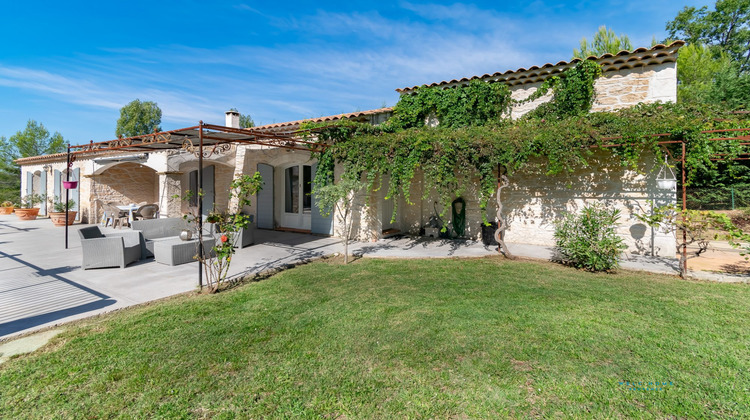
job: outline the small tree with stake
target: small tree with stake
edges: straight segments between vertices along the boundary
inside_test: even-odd
[[[650,215],[636,215],[640,220],[652,227],[665,229],[669,232],[676,232],[678,251],[695,243],[698,249],[691,253],[694,257],[698,257],[708,249],[711,240],[718,239],[719,232],[727,238],[732,246],[738,247],[737,239],[747,240],[746,235],[732,223],[728,216],[710,211],[694,210],[680,210],[674,204],[655,208]],[[687,262],[688,256],[680,251],[680,276],[685,279],[687,275]]]
[[[230,185],[229,200],[237,199],[237,212],[232,213],[228,210],[221,212],[211,212],[206,219],[206,223],[212,223],[214,228],[207,234],[204,228],[204,234],[200,236],[202,240],[199,246],[205,250],[205,238],[214,238],[214,245],[211,252],[200,254],[197,258],[203,266],[208,293],[214,293],[218,291],[220,286],[226,279],[235,249],[236,237],[251,224],[250,217],[240,212],[242,208],[251,204],[250,197],[258,192],[262,185],[262,178],[257,171],[253,176],[247,175],[242,175],[235,178]],[[183,216],[186,220],[194,224],[197,230],[201,216],[194,207],[192,214]],[[189,200],[191,195],[190,193],[182,199]],[[203,194],[199,190],[199,195]]]
[[[316,197],[322,215],[327,216],[333,211],[338,213],[343,223],[342,242],[344,246],[344,263],[348,265],[349,259],[348,247],[350,239],[353,221],[353,207],[356,196],[356,192],[365,187],[365,184],[358,179],[344,177],[337,183],[332,183],[321,187],[317,187],[313,193]]]

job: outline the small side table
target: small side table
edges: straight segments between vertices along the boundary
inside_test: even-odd
[[[198,253],[198,240],[196,239],[186,241],[177,238],[154,242],[154,255],[156,262],[172,266],[188,263],[196,260],[195,258]],[[215,241],[213,238],[204,238],[204,255],[212,254]]]

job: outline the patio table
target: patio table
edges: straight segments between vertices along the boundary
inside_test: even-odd
[[[134,219],[133,213],[137,210],[138,210],[139,206],[135,204],[130,204],[132,205],[119,205],[115,206],[120,210],[129,212],[128,213],[128,219],[129,223],[132,223]]]

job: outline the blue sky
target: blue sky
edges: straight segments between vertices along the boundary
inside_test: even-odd
[[[204,122],[223,124],[224,112],[233,106],[262,124],[392,106],[398,99],[396,88],[567,60],[583,36],[590,38],[601,24],[629,35],[635,47],[650,46],[651,38],[665,38],[664,26],[686,5],[713,5],[707,1],[611,0],[487,2],[459,3],[389,2],[217,1],[132,1],[122,2],[3,1],[4,17],[0,30],[0,136],[7,137],[24,128],[28,119],[40,121],[51,131],[58,131],[73,144],[112,139],[121,106],[136,98],[157,102],[163,112],[162,129],[174,129]]]

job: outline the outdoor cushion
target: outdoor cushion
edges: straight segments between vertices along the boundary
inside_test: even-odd
[[[100,238],[104,237],[100,230],[97,226],[92,226],[94,227],[89,227],[80,229],[79,232],[79,236],[83,239],[87,239]]]

